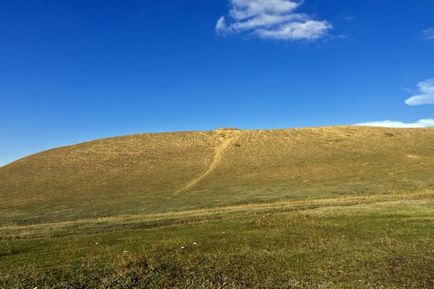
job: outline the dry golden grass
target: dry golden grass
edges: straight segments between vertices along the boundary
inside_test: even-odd
[[[362,194],[374,194],[417,191],[434,188],[434,129],[397,129],[354,127],[333,127],[304,129],[244,131],[229,129],[206,132],[187,132],[137,135],[99,140],[43,152],[20,160],[0,169],[0,225],[54,222],[112,216],[156,213],[168,211],[178,211],[248,203],[276,201],[282,199],[310,199]]]

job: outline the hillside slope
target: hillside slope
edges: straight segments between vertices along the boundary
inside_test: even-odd
[[[0,169],[0,225],[45,223],[99,217],[155,213],[288,199],[313,199],[346,196],[415,192],[434,188],[434,129],[397,129],[354,127],[331,127],[303,129],[242,131],[238,130],[220,130],[205,132],[186,132],[136,135],[99,140],[51,150],[24,158]]]

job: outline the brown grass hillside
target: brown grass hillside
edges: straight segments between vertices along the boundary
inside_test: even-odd
[[[434,189],[434,129],[397,129],[353,127],[321,128],[277,130],[237,130],[227,129],[205,132],[186,132],[136,135],[99,140],[51,150],[30,156],[0,168],[0,225],[31,224],[124,215],[145,214],[282,200],[316,199],[349,196],[413,192]]]

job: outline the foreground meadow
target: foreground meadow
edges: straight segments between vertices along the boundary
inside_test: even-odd
[[[402,195],[333,199],[309,202],[285,202],[224,208],[209,211],[205,210],[152,216],[139,216],[24,227],[9,227],[1,229],[0,266],[0,288],[260,288],[432,288],[434,283],[434,191]]]

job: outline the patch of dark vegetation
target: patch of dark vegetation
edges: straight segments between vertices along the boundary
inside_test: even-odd
[[[344,141],[344,139],[326,139],[327,142],[334,143],[338,143]]]
[[[218,131],[238,131],[241,129],[237,128],[229,127],[225,127],[223,128],[219,128]]]
[[[151,257],[122,254],[114,264],[91,268],[85,265],[73,269],[53,269],[48,273],[33,267],[17,270],[13,277],[0,274],[0,288],[36,288],[59,289],[83,289],[87,288],[104,289],[150,289],[169,288],[188,289],[193,288],[214,289],[247,289],[272,288],[281,289],[292,289],[315,288],[307,286],[308,283],[299,282],[286,277],[282,280],[262,279],[252,270],[254,264],[250,264],[250,268],[246,268],[242,274],[241,268],[229,267],[223,269],[215,266],[203,258],[194,259],[194,263],[181,265],[175,260],[159,260]],[[31,272],[26,275],[22,272]],[[333,287],[320,287],[324,289]]]
[[[9,243],[5,242],[0,242],[0,258],[5,256],[9,256],[14,255],[15,251],[13,249],[10,245]]]
[[[34,267],[18,269],[15,274],[6,276],[0,273],[0,288],[36,288],[59,289],[159,289],[167,288],[188,289],[192,288],[215,289],[259,289],[263,288],[272,289],[324,289],[351,288],[342,286],[342,282],[346,283],[350,277],[344,275],[340,270],[329,275],[340,282],[316,279],[318,278],[307,277],[302,280],[298,280],[289,274],[267,278],[264,273],[256,271],[261,265],[249,262],[252,253],[247,253],[243,261],[234,259],[222,258],[226,265],[221,267],[220,261],[198,256],[186,262],[177,260],[175,256],[163,259],[141,255],[124,253],[112,264],[101,264],[101,266],[91,266],[92,262],[78,265],[65,269],[56,268],[46,272]],[[369,276],[370,281],[365,280],[356,288],[386,288],[382,285],[386,283],[392,286],[387,288],[428,288],[433,281],[429,275],[423,272],[417,276],[421,281],[414,287],[415,283],[409,282],[412,276],[402,275],[401,264],[409,265],[419,265],[417,261],[411,263],[405,258],[397,259],[399,264],[371,264],[373,272],[378,265],[388,268],[390,275],[381,280]],[[409,272],[415,272],[409,268]]]

